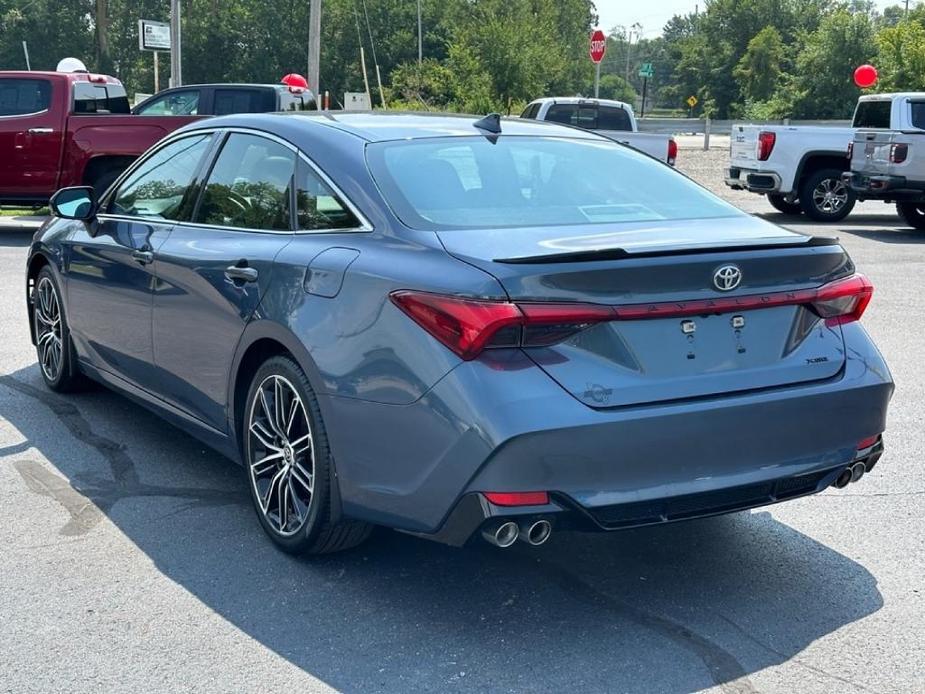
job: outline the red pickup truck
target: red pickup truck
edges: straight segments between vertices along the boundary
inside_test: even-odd
[[[0,71],[0,205],[37,205],[46,203],[58,188],[75,185],[92,185],[101,194],[132,161],[165,135],[199,117],[133,115],[122,83],[112,77],[83,73]]]

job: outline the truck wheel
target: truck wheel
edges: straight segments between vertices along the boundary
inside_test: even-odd
[[[783,195],[777,194],[768,194],[767,198],[772,207],[784,214],[791,215],[798,215],[803,211],[799,201],[792,202],[788,202]]]
[[[799,203],[804,213],[813,220],[823,222],[836,222],[845,218],[852,210],[856,202],[856,197],[853,191],[841,181],[842,170],[837,169],[821,169],[812,173],[805,178],[800,186]]]
[[[896,205],[899,216],[903,220],[910,226],[917,230],[921,230],[925,229],[925,204],[902,202]]]

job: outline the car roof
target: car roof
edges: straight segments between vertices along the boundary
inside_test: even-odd
[[[884,93],[865,95],[859,97],[859,101],[865,102],[870,101],[883,101],[906,98],[913,99],[925,99],[925,92],[897,92],[893,93]]]
[[[343,132],[370,142],[410,139],[477,135],[484,132],[473,126],[482,116],[435,113],[411,113],[372,111],[368,112],[345,112],[318,111],[314,112],[301,112],[229,115],[198,122],[199,127],[251,127],[272,132],[275,124],[280,124],[279,119],[286,119],[287,126],[296,121],[301,124]],[[579,139],[604,140],[609,139],[591,132],[556,123],[536,121],[517,118],[501,118],[501,135],[526,135],[560,137]]]
[[[13,70],[9,71],[0,71],[0,77],[31,78],[45,78],[62,79],[71,82],[88,82],[92,83],[122,85],[121,81],[114,77],[100,73],[80,72],[33,71],[24,71]]]
[[[618,107],[628,110],[632,110],[631,105],[625,102],[614,100],[574,96],[576,97],[545,97],[533,100],[530,104],[537,103],[576,104],[593,104]]]

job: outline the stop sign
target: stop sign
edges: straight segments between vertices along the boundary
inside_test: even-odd
[[[606,50],[606,37],[603,31],[599,29],[597,29],[592,32],[590,39],[590,45],[589,54],[593,63],[598,64],[603,60]]]

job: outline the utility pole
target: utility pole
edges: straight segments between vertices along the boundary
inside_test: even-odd
[[[175,87],[182,86],[182,58],[181,17],[180,0],[171,0],[170,24],[171,44],[170,56],[171,60],[170,87]]]
[[[637,22],[630,27],[627,33],[626,60],[625,82],[630,85],[630,67],[631,51],[633,39],[634,32],[638,43],[641,33],[642,26]]]
[[[309,27],[308,64],[307,76],[310,89],[315,91],[317,104],[320,97],[320,53],[321,9],[321,0],[310,0]]]
[[[417,0],[417,12],[418,34],[418,58],[419,66],[423,65],[422,64],[422,27],[421,4],[421,0]],[[908,6],[908,0],[907,1]]]

